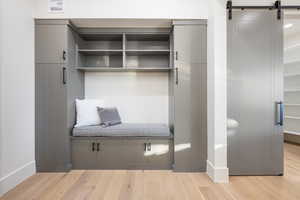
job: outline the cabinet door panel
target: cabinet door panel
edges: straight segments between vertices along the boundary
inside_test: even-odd
[[[206,171],[206,154],[207,150],[206,145],[206,111],[205,107],[207,106],[206,100],[207,94],[206,81],[206,70],[207,66],[206,61],[206,25],[178,25],[174,27],[174,50],[179,53],[175,62],[175,67],[177,70],[175,74],[174,87],[174,116],[175,120],[174,127],[174,144],[175,142],[174,167],[175,171]]]
[[[143,169],[144,163],[145,163],[144,154],[144,143],[143,141],[133,140],[105,140],[100,142],[100,151],[98,155],[98,160],[97,162],[98,168],[103,169]]]
[[[173,160],[173,142],[168,140],[153,140],[147,142],[151,144],[151,148],[147,151],[145,153],[146,162],[145,169],[156,170],[170,169],[172,168]]]
[[[66,62],[63,58],[63,51],[67,49],[67,26],[65,25],[36,25],[36,35],[35,33],[36,40],[35,45],[36,43],[36,54],[35,52],[36,59],[36,63],[62,63]]]
[[[62,74],[63,66],[60,64],[37,64],[36,67],[36,148],[37,170],[40,171],[56,171],[65,170],[70,163],[70,147],[69,134],[67,130],[67,123],[66,88],[62,81]]]
[[[93,143],[97,143],[95,141],[87,140],[73,140],[72,143],[72,163],[73,169],[96,169],[97,167],[97,152],[92,150],[92,147]]]

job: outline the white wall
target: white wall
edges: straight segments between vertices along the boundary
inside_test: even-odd
[[[49,14],[47,8],[48,0],[36,0],[36,9],[35,16],[38,18],[107,18],[182,18],[207,19],[207,0],[74,0],[65,0],[65,13],[61,14]]]
[[[223,0],[210,0],[209,5],[208,30],[208,83],[208,147],[207,170],[208,175],[216,182],[228,182],[227,153],[227,85],[227,42],[226,9],[226,7]]]
[[[0,88],[1,95],[0,96],[0,154],[0,196],[4,193],[29,176],[35,173],[34,140],[34,43],[33,12],[34,0],[21,1],[17,0],[0,0],[0,34],[1,32],[0,40],[1,58],[0,62],[1,66],[0,81],[1,81]]]
[[[168,124],[169,109],[168,96],[168,73],[137,73],[133,72],[127,73],[86,73],[85,80],[85,92],[86,98],[97,99],[103,99],[105,102],[105,106],[116,106],[120,113],[123,122],[128,123],[163,123]]]

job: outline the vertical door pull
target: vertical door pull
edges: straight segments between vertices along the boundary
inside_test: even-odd
[[[93,141],[92,146],[92,152],[96,151],[95,150],[95,143]]]
[[[63,83],[65,86],[66,82],[66,67],[63,67]]]
[[[176,50],[175,55],[175,60],[178,60],[178,52]]]
[[[276,120],[276,125],[283,126],[284,114],[284,106],[282,101],[278,102],[276,102],[276,113],[277,111]]]
[[[66,58],[66,51],[64,49],[63,54],[63,56],[62,57],[65,62]]]
[[[97,143],[97,152],[101,151],[100,150],[100,143]]]
[[[151,143],[148,143],[147,147],[147,151],[151,151]]]
[[[148,151],[147,150],[147,143],[144,143],[144,152]]]
[[[175,84],[178,85],[178,68],[175,68]]]

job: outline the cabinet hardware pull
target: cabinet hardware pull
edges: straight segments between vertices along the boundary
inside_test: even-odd
[[[97,152],[101,151],[100,150],[100,143],[97,143]]]
[[[147,150],[147,143],[144,143],[144,152],[148,151]]]
[[[63,83],[65,86],[66,82],[66,67],[63,67]]]
[[[175,83],[177,86],[179,81],[178,80],[178,68],[175,68]]]
[[[178,60],[178,52],[176,50],[175,55],[175,60]]]
[[[92,152],[96,151],[95,150],[95,143],[93,141],[92,146]]]
[[[65,62],[66,58],[66,51],[64,49],[63,54],[63,56],[62,57]]]
[[[151,143],[148,143],[147,147],[148,145],[147,150],[150,151],[151,151]]]

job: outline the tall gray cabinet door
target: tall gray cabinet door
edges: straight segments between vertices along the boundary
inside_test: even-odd
[[[70,162],[70,158],[68,156],[70,149],[68,144],[69,136],[66,132],[67,119],[66,115],[67,111],[66,100],[66,87],[63,83],[63,64],[36,64],[36,149],[37,171],[41,172],[46,171],[46,172],[55,171],[65,171]]]
[[[228,164],[230,175],[278,175],[283,173],[283,129],[280,123],[280,115],[283,107],[278,103],[283,101],[283,24],[282,20],[277,20],[277,11],[234,11],[232,20],[228,20],[228,129]]]
[[[174,129],[174,143],[175,147],[174,160],[174,170],[177,171],[197,172],[206,170],[206,160],[207,156],[206,139],[206,74],[206,56],[207,32],[206,25],[192,24],[185,24],[181,25],[175,25],[173,30],[174,34],[175,67],[174,80],[174,114],[175,118]]]
[[[35,51],[36,63],[64,63],[65,61],[63,58],[64,51],[66,51],[67,45],[67,26],[65,25],[58,25],[54,24],[52,25],[44,24],[46,25],[41,24],[37,24],[35,28],[36,41],[35,42],[36,46]]]

